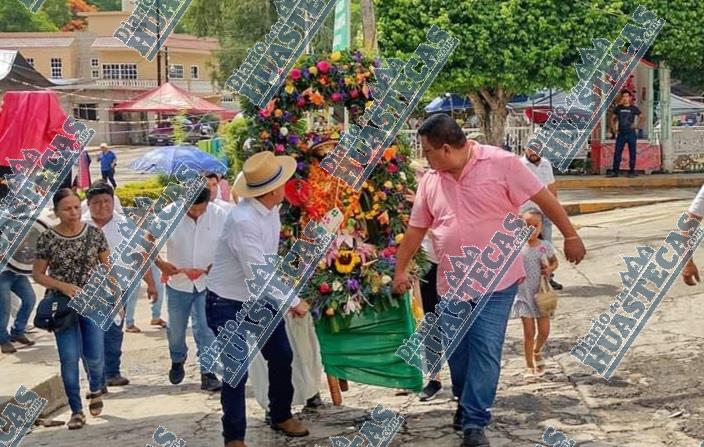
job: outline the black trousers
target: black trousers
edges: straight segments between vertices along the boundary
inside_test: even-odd
[[[103,180],[108,181],[112,184],[113,188],[117,187],[117,185],[114,177],[114,173],[115,173],[114,169],[111,169],[107,171],[101,171],[101,175]]]

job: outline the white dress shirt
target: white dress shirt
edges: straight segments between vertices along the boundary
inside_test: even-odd
[[[555,178],[553,173],[553,169],[551,163],[547,159],[542,157],[538,165],[536,165],[528,160],[526,156],[520,157],[520,158],[524,165],[527,167],[538,177],[545,187],[555,183]],[[539,208],[535,203],[529,200],[520,207],[522,211],[532,207]]]
[[[126,219],[123,215],[119,214],[115,211],[111,220],[101,228],[107,239],[111,255],[116,249],[122,241],[123,237],[118,229],[118,224],[126,222]],[[91,225],[98,227],[93,220],[89,212],[87,214],[83,214],[82,220]]]
[[[700,218],[704,216],[704,186],[702,186],[695,197],[688,210],[692,214]]]
[[[240,301],[246,301],[250,299],[250,293],[246,285],[246,279],[253,275],[249,264],[265,264],[265,255],[278,253],[281,225],[278,206],[269,210],[256,199],[252,198],[246,198],[239,202],[228,214],[221,236],[220,242],[215,251],[215,259],[208,278],[208,289],[223,298]],[[299,301],[297,297],[291,305],[296,306]]]
[[[207,269],[213,262],[216,249],[226,216],[226,212],[221,208],[209,203],[205,211],[196,221],[186,213],[176,227],[167,243],[167,260],[177,268],[192,268]],[[202,275],[194,281],[190,280],[185,273],[180,273],[171,277],[167,283],[171,288],[184,292],[192,293],[195,287],[198,292],[202,292],[206,287],[206,275]],[[169,213],[168,207],[175,206],[172,204],[165,207],[165,212]]]

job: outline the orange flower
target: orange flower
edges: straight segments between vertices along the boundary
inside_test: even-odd
[[[270,136],[269,132],[263,131],[260,134],[260,139],[264,140],[269,138]]]
[[[319,92],[315,91],[310,95],[310,99],[313,104],[317,106],[322,106],[324,103],[324,99],[322,95]]]
[[[383,225],[388,225],[389,221],[389,216],[387,211],[385,211],[377,217],[378,222]]]
[[[278,118],[282,117],[283,116],[283,112],[282,110],[277,108],[274,112],[274,116]]]
[[[395,146],[392,146],[385,150],[383,157],[387,162],[394,158],[397,150]]]

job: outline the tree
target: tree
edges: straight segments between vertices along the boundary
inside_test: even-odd
[[[89,3],[97,7],[98,11],[117,11],[121,10],[121,0],[90,0]]]
[[[365,50],[372,52],[376,52],[378,49],[377,37],[376,20],[373,1],[371,0],[360,0],[361,8],[361,18],[363,25],[363,46]]]
[[[514,94],[531,93],[543,88],[570,89],[577,81],[574,64],[580,61],[578,48],[590,47],[592,38],[606,38],[613,41],[635,9],[636,0],[621,1],[599,0],[566,2],[561,0],[377,0],[381,53],[387,56],[402,56],[413,52],[416,46],[425,39],[425,32],[433,23],[448,30],[460,39],[460,43],[431,88],[434,93],[456,92],[468,95],[473,102],[474,110],[490,143],[499,145],[502,141],[507,113],[506,105]],[[682,36],[670,28],[669,21],[647,58],[667,58],[672,67],[686,65],[689,71],[701,70],[704,64],[702,36],[690,37],[684,48],[676,48]],[[698,0],[637,0],[670,20],[675,18],[681,31],[700,29],[701,12],[686,11],[702,7]]]
[[[24,32],[47,31],[55,31],[59,29],[49,19],[45,11],[40,11],[35,14],[32,13],[18,1],[0,1],[0,32]]]
[[[46,0],[42,7],[42,11],[45,12],[51,21],[57,28],[61,29],[74,18],[67,0]]]
[[[85,18],[78,16],[78,13],[87,12],[96,12],[96,7],[85,2],[85,0],[68,0],[72,15],[72,19],[61,27],[62,31],[79,31],[85,29],[87,26],[87,22]]]

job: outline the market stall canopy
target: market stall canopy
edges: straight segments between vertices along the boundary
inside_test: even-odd
[[[12,91],[4,94],[0,116],[0,166],[9,166],[8,159],[22,159],[21,149],[37,149],[41,154],[45,152],[49,144],[57,133],[64,134],[62,127],[67,115],[62,109],[56,93],[51,91]]]
[[[52,87],[57,84],[50,81],[32,67],[17,50],[0,50],[0,92],[9,91],[17,91],[38,90],[42,88]]]
[[[671,94],[671,112],[673,116],[700,112],[704,111],[704,103],[684,98],[674,94]],[[659,110],[659,103],[658,105],[658,112]]]
[[[219,114],[224,116],[231,115],[232,111],[218,106],[203,99],[189,93],[170,83],[165,83],[159,87],[141,94],[129,101],[117,104],[113,109],[114,111],[129,112],[149,112],[172,113],[184,112],[193,114],[198,113],[207,114],[205,113]]]

